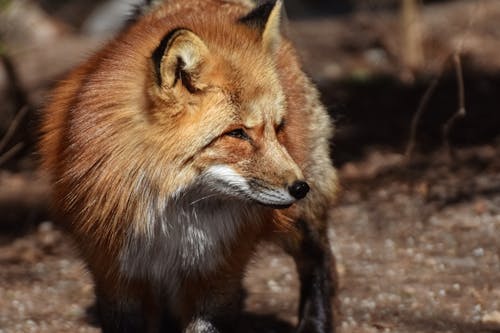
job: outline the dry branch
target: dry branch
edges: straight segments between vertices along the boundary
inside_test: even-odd
[[[24,147],[24,145],[21,141],[20,143],[18,143],[12,147],[7,151],[4,153],[0,155],[0,166],[1,166],[6,162],[9,160]]]
[[[0,141],[0,153],[4,150],[6,146],[15,133],[19,127],[19,126],[26,115],[30,109],[26,106],[25,106],[21,108],[21,109],[15,116],[2,139]]]
[[[433,79],[422,98],[415,114],[412,118],[410,130],[410,134],[408,142],[405,153],[405,157],[407,161],[410,161],[414,151],[416,145],[417,137],[417,131],[420,120],[426,108],[429,101],[437,87],[441,77],[442,71],[438,76]]]
[[[450,133],[453,127],[458,120],[466,116],[465,101],[465,92],[463,70],[461,60],[461,55],[465,41],[472,28],[478,14],[482,2],[477,1],[472,14],[470,17],[467,27],[459,44],[456,50],[451,57],[446,58],[437,77],[433,80],[422,98],[416,113],[415,114],[412,119],[409,138],[405,153],[405,157],[407,161],[411,160],[412,155],[416,145],[416,138],[417,128],[421,117],[429,100],[436,88],[440,78],[443,74],[447,62],[451,59],[453,62],[457,79],[458,103],[458,109],[444,124],[442,130],[442,138],[444,148],[449,158],[454,158],[450,143]]]
[[[28,95],[23,86],[20,79],[13,62],[8,54],[3,51],[0,55],[0,61],[4,68],[9,84],[9,93],[15,104],[19,108],[26,105],[29,105],[29,100]]]
[[[463,76],[463,72],[460,55],[459,53],[454,53],[453,60],[454,64],[457,78],[458,102],[458,108],[456,112],[447,120],[443,127],[442,135],[443,139],[443,144],[446,151],[449,157],[453,159],[453,152],[451,148],[450,141],[450,133],[455,123],[466,115],[465,102],[465,92]]]
[[[5,149],[7,145],[16,132],[19,126],[29,110],[28,106],[24,106],[15,116],[8,128],[5,134],[0,141],[0,166],[1,166],[10,159],[24,147],[24,143],[20,142],[16,144],[5,152],[2,153]]]

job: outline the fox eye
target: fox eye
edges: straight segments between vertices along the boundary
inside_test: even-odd
[[[225,135],[240,139],[244,140],[248,140],[250,139],[248,135],[243,129],[239,128],[226,133],[225,134]]]
[[[280,123],[277,125],[276,130],[277,133],[281,132],[284,128],[286,123],[285,119],[282,119]]]

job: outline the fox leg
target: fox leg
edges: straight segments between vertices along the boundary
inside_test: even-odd
[[[197,318],[195,319],[189,323],[188,327],[184,330],[184,333],[219,333],[220,331],[216,328],[215,327],[212,322],[203,318]]]
[[[300,285],[299,321],[297,329],[297,333],[330,333],[335,331],[334,318],[334,309],[336,301],[337,287],[337,277],[334,256],[329,247],[326,232],[326,228],[314,228],[312,224],[300,219],[297,224],[300,233],[300,237],[299,241],[292,244],[288,243],[285,246],[285,250],[294,258],[299,276]]]
[[[238,331],[237,327],[238,327],[237,313],[229,313],[228,311],[232,311],[235,309],[227,309],[224,313],[216,314],[212,313],[204,315],[200,315],[196,316],[190,320],[187,326],[182,333],[230,333]]]
[[[157,301],[151,293],[149,285],[143,281],[133,280],[127,280],[126,285],[120,280],[115,280],[111,281],[94,278],[95,286],[96,302],[99,318],[103,333],[114,333],[157,332],[161,326],[162,322],[162,311]]]
[[[226,298],[221,304],[220,300],[213,302],[219,295],[207,298],[203,305],[203,309],[198,309],[197,313],[191,317],[182,333],[229,333],[238,332],[238,320],[242,307],[242,295],[238,292],[234,293],[234,295],[228,295],[222,297]]]
[[[184,328],[182,333],[229,333],[238,332],[238,320],[243,308],[243,302],[244,292],[241,282],[243,275],[243,270],[238,270],[236,273],[224,269],[217,272],[216,275],[194,280],[187,282],[185,292],[181,299],[181,320]]]
[[[103,333],[125,333],[148,332],[146,320],[143,315],[139,305],[128,305],[120,304],[116,301],[110,300],[97,293],[97,307],[99,318]]]

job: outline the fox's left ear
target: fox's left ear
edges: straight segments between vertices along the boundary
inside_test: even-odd
[[[240,18],[239,22],[243,23],[253,28],[261,30],[262,35],[262,43],[265,50],[272,54],[276,52],[280,45],[282,37],[281,32],[281,24],[283,7],[282,0],[278,0],[276,1],[266,2],[252,11],[244,17]]]
[[[209,56],[209,51],[206,45],[199,36],[189,30],[183,28],[174,30],[167,34],[153,53],[152,58],[154,66],[157,82],[162,88],[171,89],[178,86],[183,87],[190,92],[194,92],[203,88],[200,76]]]

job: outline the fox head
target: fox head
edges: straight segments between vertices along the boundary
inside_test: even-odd
[[[172,159],[182,159],[181,165],[193,171],[197,180],[217,191],[227,195],[249,200],[275,207],[285,207],[306,196],[309,189],[301,170],[287,150],[285,143],[287,132],[287,105],[276,67],[276,59],[281,42],[280,23],[281,1],[264,4],[233,23],[234,27],[203,31],[180,27],[168,32],[152,55],[152,74],[149,92],[153,122],[161,133],[176,133],[167,146]],[[172,152],[176,152],[177,156],[172,156]]]

